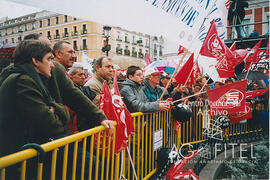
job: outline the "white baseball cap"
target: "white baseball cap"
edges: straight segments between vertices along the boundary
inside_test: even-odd
[[[161,72],[156,68],[158,67],[149,67],[145,69],[145,76],[154,75],[160,74]]]

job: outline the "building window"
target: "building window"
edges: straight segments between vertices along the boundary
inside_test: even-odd
[[[14,38],[12,38],[12,43],[14,43]]]
[[[5,39],[5,43],[8,43],[8,39]]]
[[[6,29],[6,31],[5,35],[8,35],[8,29]]]
[[[68,28],[64,28],[64,35],[65,37],[68,36]]]
[[[83,30],[82,29],[82,34],[87,34],[87,29],[86,24],[83,24],[82,28]]]
[[[14,28],[12,28],[12,34],[14,34]]]
[[[250,33],[250,26],[248,25],[247,26],[243,26],[244,33],[245,37],[249,37]],[[242,22],[243,25],[247,24],[250,24],[250,19],[244,19]]]
[[[78,35],[77,26],[73,26],[73,30],[72,35],[74,36]]]
[[[125,38],[125,42],[129,43],[128,39],[128,35],[126,33]]]
[[[66,15],[64,15],[64,22],[68,22],[68,16]]]
[[[25,25],[25,28],[24,28],[26,32],[28,29],[28,27],[26,23]]]
[[[42,21],[43,20],[39,21],[39,27],[42,28]]]
[[[55,24],[59,24],[59,17],[55,17],[56,19],[55,20]]]
[[[0,32],[0,38],[2,35],[0,30]]]
[[[83,50],[86,50],[87,48],[87,44],[86,39],[83,39]]]
[[[75,17],[72,19],[75,21],[78,19]]]
[[[55,39],[59,39],[60,37],[59,31],[58,28],[55,32]]]
[[[73,47],[76,52],[78,49],[77,41],[73,41]]]
[[[50,19],[47,19],[47,26],[50,26],[51,22],[50,24]]]
[[[133,36],[132,39],[132,43],[135,44],[135,36]]]
[[[50,41],[51,39],[51,35],[50,31],[47,31],[47,37]]]
[[[32,29],[35,29],[35,23],[32,23]]]

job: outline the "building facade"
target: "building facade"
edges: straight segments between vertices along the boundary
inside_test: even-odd
[[[45,11],[34,13],[12,19],[2,18],[0,21],[0,44],[5,47],[14,46],[26,36],[31,33],[39,33],[47,37],[51,41],[52,45],[61,40],[69,41],[73,46],[79,61],[81,61],[82,53],[86,54],[89,58],[96,59],[107,54],[101,51],[106,42],[103,32],[103,25],[92,21],[84,20],[66,15]],[[125,30],[118,27],[112,27],[110,34],[109,43],[111,45],[111,49],[109,52],[109,57],[125,56],[132,60],[133,59],[144,61],[145,56],[148,52],[154,61],[155,60],[161,59],[164,48],[164,38],[146,35],[132,31]]]

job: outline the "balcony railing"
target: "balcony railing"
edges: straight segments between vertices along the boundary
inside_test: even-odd
[[[54,37],[54,39],[60,39],[60,35],[58,34],[57,33]]]
[[[68,32],[64,32],[66,33],[63,33],[63,38],[69,37],[69,33]]]
[[[81,50],[88,50],[87,44],[86,46],[81,46]]]
[[[78,31],[72,31],[72,36],[78,36]]]
[[[82,35],[87,34],[87,29],[83,29],[82,31],[81,29],[81,33]]]

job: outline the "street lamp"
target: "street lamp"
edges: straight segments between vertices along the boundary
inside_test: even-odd
[[[22,36],[23,30],[19,29],[18,31],[19,35],[19,42],[23,41],[22,40]]]
[[[111,47],[108,42],[109,42],[110,33],[111,27],[106,25],[107,26],[103,26],[103,34],[106,39],[106,43],[102,49],[103,52],[106,52],[106,56],[108,56],[109,52],[111,49]]]

